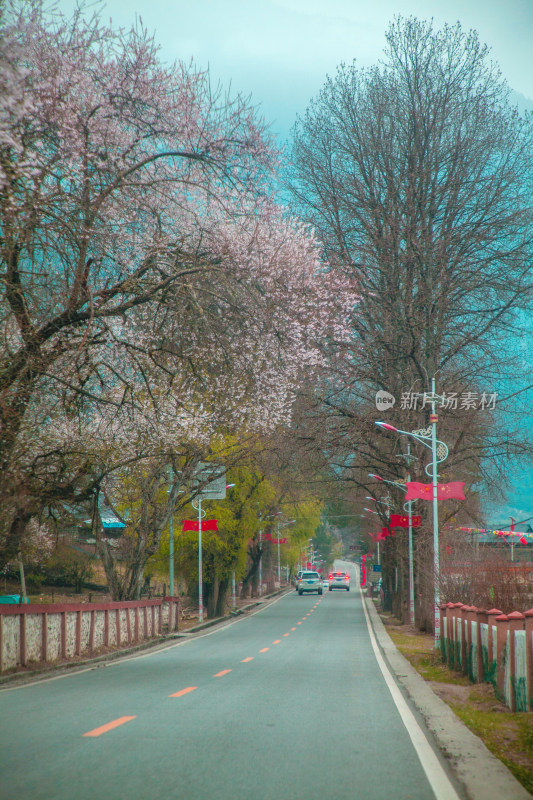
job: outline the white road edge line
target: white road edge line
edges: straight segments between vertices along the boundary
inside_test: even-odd
[[[436,800],[461,800],[456,791],[408,705],[395,682],[387,666],[379,649],[366,607],[366,601],[361,586],[359,585],[363,608],[374,654],[391,695],[413,744],[413,746],[434,793]]]

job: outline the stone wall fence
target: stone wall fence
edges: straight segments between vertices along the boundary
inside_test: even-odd
[[[179,613],[179,599],[170,597],[149,600],[83,604],[56,604],[0,605],[0,673],[18,667],[27,667],[33,664],[45,664],[95,655],[107,649],[121,649],[161,636],[163,629],[173,631],[178,629]]]
[[[473,683],[484,682],[492,684],[496,694],[511,710],[520,712],[533,710],[533,608],[523,613],[516,611],[506,615],[496,608],[488,610],[458,603],[448,603],[440,605],[441,623],[441,655],[449,668],[467,675]]]

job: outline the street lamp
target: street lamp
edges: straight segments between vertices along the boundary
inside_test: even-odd
[[[410,623],[414,625],[415,621],[414,586],[413,546],[412,521],[412,502],[410,499],[403,507],[408,513],[408,553],[409,575],[409,611]],[[407,487],[402,483],[385,479],[378,475],[372,473],[368,476],[381,482],[389,484],[401,489],[407,494]],[[410,446],[408,443],[408,453],[404,457],[408,459],[408,467],[412,457],[410,453]],[[406,480],[410,481],[410,475],[409,473]]]
[[[196,499],[196,506],[193,499],[191,503],[193,507],[198,510],[198,572],[199,580],[198,585],[199,607],[199,623],[203,624],[203,572],[202,549],[202,520],[206,512],[202,508],[202,496],[200,493]]]
[[[296,522],[296,520],[291,520],[284,523],[280,526],[279,519],[276,519],[277,545],[277,569],[278,583],[280,587],[281,585],[280,558],[280,539],[279,535],[280,527],[283,528]],[[277,512],[276,517],[283,512]]]
[[[437,464],[445,460],[448,455],[448,447],[444,442],[437,440],[436,426],[438,419],[435,409],[435,405],[438,400],[442,402],[443,398],[435,393],[435,379],[432,378],[432,393],[426,393],[425,397],[431,404],[432,410],[430,416],[431,428],[414,431],[404,431],[384,422],[376,422],[375,424],[382,429],[411,437],[432,451],[432,462],[425,467],[426,474],[432,478],[433,492],[433,536],[434,558],[434,622],[435,646],[440,647],[440,584],[439,543],[437,485]]]
[[[377,546],[377,564],[379,565],[381,564],[380,557],[380,544],[379,537],[376,542]],[[364,507],[363,510],[370,513],[375,514],[379,516],[379,512],[376,511],[367,507]],[[373,499],[375,498],[370,498]]]
[[[235,484],[228,485],[220,482],[225,480],[225,469],[209,464],[200,464],[196,472],[196,479],[199,484],[200,490],[195,499],[191,501],[192,507],[198,510],[198,585],[199,607],[199,623],[203,623],[203,570],[202,547],[202,520],[206,512],[202,508],[202,499],[211,500],[220,500],[225,499],[226,493],[226,488]],[[201,485],[203,481],[207,481],[205,485]]]
[[[232,609],[235,613],[236,607],[236,588],[235,571],[235,567],[232,570]],[[226,484],[226,490],[236,486],[235,482],[230,484]]]
[[[166,491],[170,496],[169,500],[170,504],[169,531],[169,596],[174,597],[174,511],[175,499],[172,495],[174,488],[175,474],[171,465],[168,474],[169,482],[169,486]],[[183,493],[182,489],[177,493]]]

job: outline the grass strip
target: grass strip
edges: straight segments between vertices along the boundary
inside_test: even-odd
[[[466,676],[448,669],[434,649],[434,641],[431,635],[413,631],[412,627],[402,624],[391,615],[380,613],[388,633],[396,646],[423,678],[433,684],[434,691],[446,702],[469,729],[481,739],[489,750],[507,767],[526,790],[533,794],[533,712],[513,713],[495,697],[492,687],[487,684],[472,684]]]

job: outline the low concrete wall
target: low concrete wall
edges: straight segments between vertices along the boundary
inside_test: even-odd
[[[167,630],[178,630],[179,602],[173,598],[148,600],[89,604],[0,605],[0,672],[34,663],[50,663],[83,656],[92,656],[102,649],[125,647],[161,635],[164,615]]]
[[[513,711],[523,712],[533,709],[533,608],[523,613],[515,611],[505,616],[499,609],[486,610],[458,603],[447,603],[440,606],[442,635],[441,642],[442,656],[450,668],[467,675],[472,682],[486,682],[492,684],[497,695]]]

